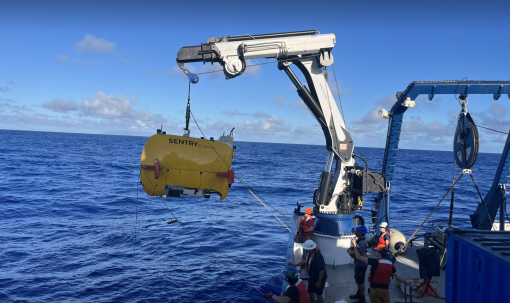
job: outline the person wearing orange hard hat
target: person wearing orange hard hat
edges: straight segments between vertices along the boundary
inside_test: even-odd
[[[308,240],[311,240],[314,226],[314,220],[312,216],[311,217],[312,211],[311,207],[305,210],[305,214],[304,215],[300,221],[299,226],[299,243],[303,243]]]

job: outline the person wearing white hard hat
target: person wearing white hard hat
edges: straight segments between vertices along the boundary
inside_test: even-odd
[[[387,222],[383,222],[379,225],[380,233],[378,237],[377,236],[377,241],[375,249],[376,251],[380,251],[381,249],[385,248],[389,249],[390,241],[390,235],[388,231],[388,224]]]
[[[315,295],[317,295],[319,303],[324,303],[323,293],[327,277],[327,275],[324,258],[316,244],[313,240],[308,240],[303,243],[303,249],[305,250],[306,258],[295,264],[291,262],[288,264],[297,267],[306,263],[306,269],[309,275],[308,289],[307,290],[310,302],[315,302]]]

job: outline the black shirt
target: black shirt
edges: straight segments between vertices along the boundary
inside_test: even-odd
[[[377,269],[379,265],[378,259],[370,258],[368,258],[368,265],[372,266],[371,267],[371,277],[373,278]],[[376,288],[389,289],[389,284],[381,284],[373,282],[371,282],[370,285],[371,288]],[[396,272],[396,269],[393,264],[392,267],[392,274]]]
[[[283,293],[283,297],[287,296],[288,297],[290,298],[291,302],[296,303],[300,303],[299,298],[299,292],[297,287],[291,286],[289,284],[289,286],[285,292]]]
[[[321,270],[325,270],[323,278],[323,280],[327,278],[327,274],[326,270],[325,263],[323,256],[320,251],[315,254],[313,258],[314,258],[311,264],[310,270],[308,271],[309,277],[309,281],[318,281],[319,273]]]

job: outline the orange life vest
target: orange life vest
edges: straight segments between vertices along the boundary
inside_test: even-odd
[[[392,270],[393,268],[392,262],[386,259],[378,259],[379,264],[374,274],[374,276],[372,276],[372,270],[370,270],[369,278],[368,278],[370,282],[373,282],[379,284],[383,284],[385,285],[390,284],[390,279],[393,274]]]
[[[313,218],[311,216],[307,218],[304,215],[300,221],[300,225],[299,230],[300,228],[300,233],[303,235],[311,236],[312,235],[312,231],[305,231],[305,227],[307,229],[309,228],[308,224],[306,225],[305,226],[305,222],[312,220],[313,223]]]
[[[378,244],[376,248],[374,249],[377,250],[378,250],[382,248],[386,247],[386,243],[384,239],[384,234],[383,234],[378,237]],[[386,230],[385,234],[388,234],[390,243],[391,243],[391,237],[390,235]]]
[[[310,303],[305,283],[304,283],[300,278],[296,284],[297,285],[290,285],[290,287],[295,287],[298,289],[299,295],[299,299],[300,303]]]
[[[321,251],[319,250],[321,249],[315,248],[312,252],[308,254],[308,257],[306,269],[308,271],[310,271],[312,262],[313,262],[315,254],[316,254]]]

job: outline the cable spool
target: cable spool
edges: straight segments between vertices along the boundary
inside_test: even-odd
[[[479,146],[479,138],[477,128],[473,120],[467,111],[466,106],[468,102],[466,97],[465,101],[460,100],[459,102],[462,106],[462,109],[458,117],[458,121],[453,144],[455,161],[461,169],[470,169],[475,164],[477,157]]]

